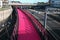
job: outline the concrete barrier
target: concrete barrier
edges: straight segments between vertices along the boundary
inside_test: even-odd
[[[7,9],[2,11],[0,11],[0,22],[6,19],[10,16],[12,12],[12,8]]]

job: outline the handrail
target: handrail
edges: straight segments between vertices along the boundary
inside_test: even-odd
[[[17,32],[18,28],[18,19],[16,7],[12,6],[13,10],[14,11],[16,16],[17,16],[16,23],[15,22],[14,28],[12,33],[11,38],[10,40],[17,40],[17,38],[18,34],[17,36],[18,30]]]

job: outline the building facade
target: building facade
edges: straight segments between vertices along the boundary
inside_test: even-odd
[[[0,1],[4,2],[8,2],[8,0],[0,0]]]
[[[0,0],[1,1],[2,1],[2,7],[6,6],[7,4],[8,6],[9,0],[1,0]]]
[[[0,1],[0,8],[2,8],[2,1]]]
[[[49,0],[50,5],[54,7],[60,7],[60,0]]]

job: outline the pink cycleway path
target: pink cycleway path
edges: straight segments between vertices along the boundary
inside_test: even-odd
[[[32,23],[28,17],[21,11],[23,10],[17,9],[18,13],[19,23],[18,32],[18,36],[17,40],[41,40],[40,35],[39,37],[38,33],[34,27],[33,23]]]

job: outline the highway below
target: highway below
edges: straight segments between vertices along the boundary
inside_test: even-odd
[[[47,19],[47,26],[45,27],[55,38],[57,40],[57,39],[60,40],[60,23],[55,20],[51,17],[48,16]],[[39,23],[40,21],[43,26],[44,24],[44,12],[34,10],[30,9],[28,11],[36,18],[39,20]]]

